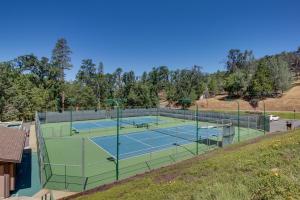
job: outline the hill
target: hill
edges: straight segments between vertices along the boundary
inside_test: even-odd
[[[293,111],[294,109],[299,112],[300,110],[300,82],[296,82],[298,83],[294,83],[293,87],[284,93],[281,97],[277,98],[269,98],[265,99],[266,110],[269,111]],[[212,110],[237,110],[237,104],[234,102],[229,102],[223,99],[226,99],[226,95],[218,95],[218,96],[211,98],[197,101],[198,105],[203,109]],[[257,108],[253,108],[249,103],[250,102],[240,99],[239,98],[240,104],[240,109],[243,110],[258,110],[262,111],[263,109],[263,103],[261,100]]]
[[[87,191],[85,196],[74,196],[69,198],[87,199],[91,200],[112,199],[147,199],[151,200],[166,199],[228,199],[232,200],[237,199],[299,199],[300,189],[300,129],[296,131],[274,135],[268,135],[258,139],[235,145],[206,154],[193,159],[184,161],[175,165],[163,168],[150,172],[150,173],[117,183],[99,188],[92,191]]]

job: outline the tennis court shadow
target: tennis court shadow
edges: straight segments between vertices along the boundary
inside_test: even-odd
[[[31,149],[25,149],[23,153],[22,160],[22,162],[16,165],[16,175],[17,179],[16,184],[16,190],[13,192],[16,193],[22,189],[31,188],[32,184],[31,182],[32,164],[32,153]]]

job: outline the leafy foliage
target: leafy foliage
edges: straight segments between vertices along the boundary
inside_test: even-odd
[[[298,77],[300,73],[300,49],[293,52],[287,52],[254,60],[253,51],[248,50],[244,51],[233,49],[229,51],[226,64],[227,71],[219,71],[210,74],[202,72],[202,67],[195,65],[189,68],[171,70],[166,66],[155,67],[139,76],[132,71],[124,72],[122,68],[117,68],[113,73],[105,73],[105,67],[101,61],[98,65],[91,59],[83,59],[74,81],[64,81],[65,71],[72,68],[70,56],[72,52],[66,39],[62,38],[57,41],[52,52],[51,60],[45,57],[39,58],[32,54],[20,56],[10,62],[0,62],[0,121],[19,119],[33,119],[35,111],[49,110],[54,111],[64,111],[72,106],[78,109],[101,109],[105,104],[105,100],[111,98],[123,99],[124,106],[129,107],[141,106],[146,107],[156,106],[163,100],[167,101],[169,105],[182,105],[179,100],[186,99],[191,100],[188,106],[203,96],[209,97],[226,93],[230,96],[245,97],[251,102],[258,102],[260,98],[280,93],[289,88],[293,79]]]
[[[245,97],[250,100],[250,102],[258,101],[258,100],[269,96],[273,96],[282,93],[289,88],[292,82],[293,73],[295,73],[295,66],[296,60],[297,55],[293,52],[288,53],[284,52],[278,55],[266,56],[260,59],[255,60],[252,51],[247,51],[242,52],[237,49],[231,49],[228,54],[228,60],[226,63],[227,70],[224,89],[230,96]]]

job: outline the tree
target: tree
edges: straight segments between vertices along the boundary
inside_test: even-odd
[[[281,93],[290,87],[292,78],[291,74],[288,67],[288,63],[283,60],[280,56],[271,56],[273,57],[268,57],[267,56],[266,61],[270,70],[270,78],[272,82],[274,92],[278,92],[280,91]]]
[[[127,103],[126,101],[127,106],[131,107],[132,106],[141,106],[150,107],[154,106],[155,104],[153,106],[153,102],[151,102],[150,93],[148,86],[142,83],[138,83],[136,84],[135,84],[131,87],[127,96]]]
[[[247,88],[247,86],[245,80],[245,75],[241,70],[237,70],[236,72],[228,74],[227,78],[225,80],[225,86],[224,90],[228,92],[229,96],[233,97],[234,96],[238,96],[238,97],[242,96],[245,92]]]
[[[59,69],[60,73],[60,79],[63,83],[64,80],[65,74],[64,70],[70,70],[72,67],[70,54],[71,56],[72,52],[69,46],[68,45],[67,40],[64,38],[60,38],[56,43],[54,48],[52,52],[52,61],[53,65]]]
[[[299,79],[300,75],[300,47],[298,47],[297,51],[293,52],[291,67],[293,71],[294,72],[297,79]]]
[[[215,78],[210,78],[208,85],[209,94],[212,96],[215,96],[216,95],[218,91],[216,90],[218,90],[217,86],[217,82]]]
[[[254,76],[248,89],[249,93],[251,98],[258,98],[260,99],[265,97],[273,93],[273,84],[271,78],[271,72],[265,60],[261,60],[258,64],[258,67],[256,72]]]
[[[59,71],[60,79],[61,82],[64,83],[65,72],[63,72],[67,69],[71,69],[72,65],[71,62],[71,58],[70,56],[72,52],[70,48],[67,43],[67,40],[63,38],[59,38],[52,52],[52,63],[58,70],[56,71]],[[62,111],[64,111],[64,99],[65,101],[64,91],[61,92]]]
[[[95,86],[96,72],[96,66],[93,62],[92,59],[86,59],[82,60],[82,63],[78,72],[76,76],[76,79],[80,82],[85,84],[91,87]]]
[[[96,109],[97,105],[96,97],[94,92],[93,92],[92,88],[87,85],[82,84],[79,82],[73,82],[75,83],[70,82],[72,83],[67,83],[65,84],[66,98],[66,102],[67,106],[71,106],[70,104],[72,98],[74,101],[74,105],[76,109]]]
[[[228,53],[226,65],[227,70],[231,73],[236,71],[239,70],[247,69],[254,60],[253,52],[250,50],[251,51],[245,50],[244,52],[240,52],[242,51],[238,49],[230,49]]]

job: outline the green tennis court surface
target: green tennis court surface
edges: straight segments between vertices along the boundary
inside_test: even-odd
[[[105,120],[107,121],[101,120],[97,121],[83,122],[76,122],[72,124],[72,129],[73,129],[79,132],[83,131],[87,131],[93,129],[111,128],[117,126],[117,120],[115,119],[111,119],[113,120]],[[158,119],[154,117],[129,117],[131,118],[121,119],[120,122],[121,126],[125,126],[136,125],[147,123],[147,124],[154,123],[163,123],[163,120]]]
[[[180,146],[191,143],[196,142],[196,140],[204,139],[208,139],[210,137],[217,137],[222,134],[222,130],[216,129],[210,129],[202,130],[198,135],[198,139],[196,139],[196,126],[190,125],[185,125],[181,126],[165,128],[161,128],[150,130],[142,131],[120,135],[120,160],[124,159],[158,151],[170,148],[174,146]],[[110,136],[101,136],[90,138],[90,140],[113,157],[116,158],[117,151],[116,153],[117,136],[114,135]]]
[[[81,191],[115,181],[116,177],[116,119],[109,119],[77,121],[72,123],[68,122],[46,123],[41,125],[42,142],[45,143],[39,146],[45,146],[43,152],[42,181],[47,188],[60,190]],[[196,133],[196,124],[195,120],[161,116],[140,116],[134,117],[123,118],[119,121],[127,121],[120,130],[119,177],[121,179],[141,173],[186,159],[191,158],[197,155],[219,147],[223,143],[229,143],[237,142],[237,127],[235,127],[235,135],[225,140],[222,136],[222,127],[218,127],[220,122],[208,121],[210,122],[199,121],[199,134],[197,140]],[[240,140],[246,140],[263,134],[258,130],[240,127]],[[151,128],[147,127],[138,128],[132,124],[144,123],[149,124]],[[84,126],[75,133],[74,128],[78,129],[78,123]],[[188,116],[192,119],[192,115]]]

